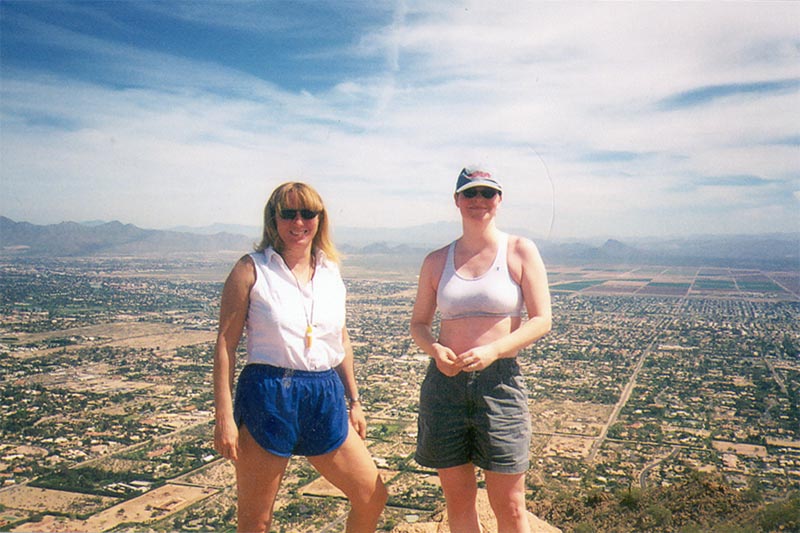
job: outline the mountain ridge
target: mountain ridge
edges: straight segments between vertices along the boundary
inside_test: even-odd
[[[117,221],[85,225],[74,222],[69,222],[40,226],[25,222],[17,222],[0,215],[0,253],[6,255],[41,256],[45,255],[73,257],[78,256],[156,254],[190,252],[213,252],[246,249],[253,246],[252,239],[245,236],[225,233],[203,236],[172,231],[144,229]]]
[[[45,225],[37,225],[0,216],[0,255],[34,257],[40,256],[143,255],[202,252],[252,251],[261,230],[250,226],[214,225],[195,232],[171,230],[145,229],[118,221],[82,223],[73,222]],[[560,242],[534,239],[546,262],[572,264],[673,264],[743,268],[765,268],[800,271],[800,233],[782,234],[701,236],[655,239],[632,239],[627,242],[611,238],[599,245],[572,240]],[[426,224],[405,228],[338,228],[335,232],[338,247],[348,254],[421,258],[432,249],[443,246],[460,235],[460,224],[452,222]],[[250,234],[210,231],[214,227],[245,231]],[[523,231],[510,230],[510,232],[528,237]]]

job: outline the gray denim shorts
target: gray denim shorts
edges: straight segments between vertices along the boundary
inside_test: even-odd
[[[451,378],[443,375],[432,360],[421,388],[418,422],[418,438],[415,459],[422,466],[439,469],[471,463],[487,471],[510,474],[524,473],[528,468],[531,428],[525,383],[515,359],[500,359],[481,372],[461,373]]]

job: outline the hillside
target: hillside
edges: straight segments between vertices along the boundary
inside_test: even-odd
[[[757,487],[747,491],[737,491],[725,483],[719,475],[695,472],[678,485],[641,490],[635,488],[614,493],[594,492],[578,495],[574,494],[540,495],[532,500],[532,511],[542,519],[561,528],[566,532],[584,533],[603,532],[629,533],[647,531],[657,531],[663,533],[720,533],[727,532],[748,533],[782,531],[800,531],[800,493],[794,492],[784,500],[767,503],[762,502]]]
[[[210,235],[199,235],[181,232],[143,229],[131,224],[123,224],[117,221],[88,225],[71,222],[49,225],[36,225],[25,222],[16,222],[5,217],[0,217],[0,253],[27,256],[63,256],[70,257],[94,255],[160,255],[174,253],[235,251],[243,251],[252,248],[254,239],[240,235],[221,233]]]

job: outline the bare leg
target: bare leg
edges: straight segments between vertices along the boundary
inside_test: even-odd
[[[350,533],[374,532],[387,500],[388,495],[376,466],[364,442],[351,427],[345,443],[336,450],[324,455],[308,457],[309,462],[330,482],[345,493],[351,504],[351,509],[347,520],[346,531]]]
[[[265,532],[269,531],[272,519],[273,507],[281,481],[289,459],[272,454],[263,449],[252,437],[246,426],[241,425],[239,435],[239,456],[235,464],[238,490],[238,520],[237,531],[242,532]]]
[[[438,470],[439,477],[443,490],[446,502],[449,525],[451,531],[461,533],[480,533],[480,526],[476,504],[477,492],[477,482],[474,466],[470,463],[463,465]]]
[[[484,471],[488,496],[492,508],[497,519],[498,527],[498,533],[529,533],[530,529],[525,502],[525,474],[502,474],[494,472]]]

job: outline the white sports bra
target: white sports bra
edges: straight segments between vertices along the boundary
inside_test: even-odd
[[[465,278],[456,273],[454,256],[455,240],[450,244],[445,265],[437,288],[437,306],[443,320],[471,317],[491,316],[504,317],[521,317],[524,303],[521,287],[514,281],[509,272],[507,260],[508,234],[502,232],[498,241],[498,249],[494,262],[485,273],[475,278]]]

